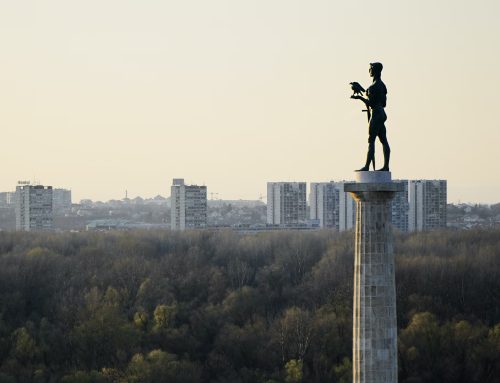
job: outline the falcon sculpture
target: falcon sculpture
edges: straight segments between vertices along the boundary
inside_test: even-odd
[[[351,82],[350,84],[353,91],[353,96],[357,95],[361,95],[366,90],[357,82]]]

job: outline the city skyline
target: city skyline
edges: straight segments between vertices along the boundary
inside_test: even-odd
[[[208,186],[204,184],[196,186],[205,188],[207,196],[207,200],[216,201],[260,201],[267,205],[267,195],[260,194],[259,198],[253,199],[234,198],[230,199],[219,197],[220,193],[208,192]],[[340,180],[335,180],[306,182],[308,181],[267,181],[267,191],[269,194],[269,184],[284,184],[303,183],[310,187],[328,184],[333,184],[338,185],[347,182],[354,182],[351,180]],[[171,184],[170,194],[159,194],[147,196],[141,195],[129,195],[128,190],[125,190],[123,197],[112,198],[108,200],[93,200],[96,202],[104,202],[116,200],[122,200],[127,199],[131,200],[135,198],[150,199],[157,197],[170,198],[172,194],[172,186]],[[71,196],[73,191],[69,188],[67,189],[63,187],[50,185],[54,192],[68,194],[59,196],[58,199],[67,199],[72,200]],[[407,180],[395,179],[394,182],[407,184],[409,182],[426,182],[430,183],[437,182],[442,182],[447,183],[447,180],[427,179],[411,179]],[[17,186],[22,185],[40,186],[44,183],[24,180],[25,181],[18,181]],[[72,203],[77,204],[85,200],[92,200],[91,198],[82,198],[80,199],[75,199]],[[8,191],[0,191],[3,194],[15,194],[16,190],[10,190]],[[305,194],[309,197],[306,198],[307,204],[309,206],[311,194],[311,190]],[[446,200],[448,204],[455,204],[447,198]],[[460,201],[460,203],[478,203],[473,201],[470,202]],[[174,178],[173,180],[179,179],[184,183],[184,178]],[[405,189],[406,198],[409,192]]]
[[[368,62],[384,62],[383,78],[388,87],[388,138],[393,150],[391,163],[394,179],[448,179],[449,202],[498,203],[500,179],[496,177],[499,157],[495,144],[500,141],[495,95],[489,96],[485,86],[497,89],[500,84],[500,54],[493,48],[500,33],[498,1],[486,0],[479,5],[464,1],[423,1],[411,5],[391,0],[380,3],[275,1],[233,2],[228,0],[179,2],[87,2],[79,4],[59,0],[39,1],[3,3],[0,7],[0,56],[4,70],[0,74],[0,120],[5,144],[0,154],[3,165],[0,190],[12,190],[19,179],[39,178],[41,183],[71,188],[75,199],[107,200],[121,198],[127,189],[130,196],[168,195],[170,179],[183,175],[191,183],[207,185],[223,199],[259,199],[267,180],[302,180],[308,183],[353,178],[353,170],[361,167],[366,147],[365,115],[350,99],[349,81],[369,84]],[[377,163],[381,164],[381,149],[377,143]],[[379,26],[367,32],[375,19]]]

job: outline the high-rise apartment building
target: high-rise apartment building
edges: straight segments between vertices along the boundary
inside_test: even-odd
[[[339,223],[339,191],[334,182],[324,182],[320,183],[311,183],[310,186],[309,202],[310,208],[310,219],[319,221],[319,227],[324,228],[334,228],[338,229]]]
[[[184,184],[184,179],[173,179],[173,183],[171,187],[171,230],[179,230],[205,228],[207,225],[207,186],[187,185]]]
[[[53,188],[53,210],[56,212],[66,212],[71,210],[72,204],[71,190],[59,188]]]
[[[272,225],[294,225],[301,224],[306,222],[306,182],[267,182],[267,224]]]
[[[14,205],[15,203],[15,192],[0,192],[0,207],[6,208],[4,207],[10,207]]]
[[[447,218],[446,212],[447,206],[447,180],[411,180],[408,184],[409,208],[409,222],[408,227],[409,231],[423,231],[442,228],[446,228]]]
[[[344,191],[344,184],[347,182],[338,182],[339,194],[339,231],[344,231],[352,229],[355,227],[356,217],[356,203],[350,193]]]
[[[16,188],[15,208],[16,216],[16,230],[28,231],[43,230],[48,230],[52,229],[53,211],[53,198],[51,186],[31,185],[26,182],[20,182]]]
[[[335,182],[316,183],[311,183],[310,188],[310,216],[311,220],[319,220],[320,227],[325,228],[333,228],[339,231],[344,231],[353,228],[355,223],[355,202],[349,193],[344,192],[344,182]]]
[[[409,211],[408,188],[408,180],[394,180],[393,183],[398,183],[403,185],[403,191],[395,194],[391,202],[391,207],[392,223],[393,227],[399,231],[404,232],[408,232],[409,218]]]

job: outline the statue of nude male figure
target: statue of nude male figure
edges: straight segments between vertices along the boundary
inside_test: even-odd
[[[378,171],[389,171],[390,148],[387,140],[385,122],[387,118],[384,108],[385,108],[387,99],[387,89],[381,78],[381,73],[383,68],[382,63],[371,63],[369,71],[370,75],[373,79],[373,83],[365,92],[367,98],[354,94],[351,98],[361,100],[366,105],[369,118],[369,136],[368,140],[369,146],[365,165],[357,171],[368,171],[371,163],[375,164],[375,140],[378,137],[383,147],[384,159],[384,166]],[[364,88],[355,86],[357,91]],[[350,83],[355,84],[360,85],[357,83]]]

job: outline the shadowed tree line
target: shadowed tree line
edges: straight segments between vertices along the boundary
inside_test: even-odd
[[[0,383],[48,382],[83,383],[216,382],[220,383],[351,382],[353,233],[311,232],[307,233],[285,232],[244,236],[231,232],[137,232],[50,234],[0,233]],[[397,290],[400,382],[500,382],[500,229],[462,232],[435,232],[396,236]]]

